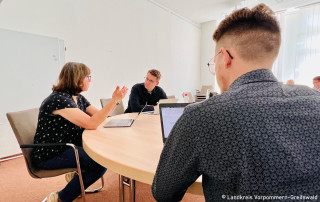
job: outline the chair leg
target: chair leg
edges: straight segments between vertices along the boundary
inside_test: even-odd
[[[72,147],[74,149],[77,165],[77,173],[79,178],[81,190],[81,193],[83,201],[84,202],[86,201],[85,196],[85,191],[83,183],[82,175],[81,170],[79,159],[78,150],[74,144],[68,143],[65,145]]]
[[[100,191],[104,186],[104,181],[103,176],[99,179],[101,179],[101,186],[99,188],[91,190],[85,190],[85,193],[95,193]]]

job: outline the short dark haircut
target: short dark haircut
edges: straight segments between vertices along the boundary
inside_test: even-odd
[[[69,62],[65,64],[60,73],[57,85],[53,85],[52,90],[55,91],[65,92],[71,95],[79,95],[80,92],[82,92],[83,82],[86,77],[86,76],[90,75],[91,71],[90,70],[85,64],[81,63],[71,62]]]
[[[315,80],[320,81],[320,76],[317,76],[312,79]]]
[[[225,36],[230,37],[235,48],[239,53],[240,57],[241,57],[247,60],[254,60],[261,57],[262,58],[267,54],[276,57],[278,53],[280,46],[281,40],[280,27],[278,22],[272,10],[264,4],[260,4],[255,7],[251,9],[245,8],[240,9],[235,11],[223,20],[218,27],[213,36],[213,40],[217,42]]]
[[[155,69],[152,69],[147,72],[149,73],[157,78],[157,81],[159,81],[161,77],[161,75],[160,71],[159,71]]]

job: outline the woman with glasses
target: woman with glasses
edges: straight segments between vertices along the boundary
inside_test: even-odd
[[[126,94],[128,89],[124,87],[117,86],[112,96],[112,100],[104,107],[100,110],[90,104],[90,102],[80,93],[88,90],[91,81],[90,70],[86,65],[81,63],[70,62],[65,64],[60,73],[57,85],[54,85],[52,89],[54,91],[41,103],[37,128],[34,140],[34,143],[72,143],[76,145],[78,150],[81,167],[84,186],[86,188],[102,177],[106,169],[91,159],[85,152],[82,146],[82,134],[85,129],[96,129],[115,108],[120,102]],[[73,149],[59,146],[57,147],[51,147],[35,148],[32,153],[33,161],[37,164],[40,169],[56,169],[77,167],[75,156]],[[81,193],[79,179],[77,175],[72,176],[66,181],[69,181],[65,188],[58,192],[53,192],[48,195],[47,201],[72,201],[78,197]]]

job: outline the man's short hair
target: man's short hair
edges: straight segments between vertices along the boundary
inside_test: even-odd
[[[152,69],[147,72],[149,73],[157,78],[157,81],[159,81],[161,77],[161,75],[160,71],[159,71],[155,69]]]
[[[281,40],[280,27],[278,22],[272,10],[264,4],[260,4],[255,7],[251,9],[245,8],[240,9],[234,12],[223,20],[218,27],[213,36],[213,40],[216,42],[223,41],[224,37],[227,36],[227,39],[230,39],[232,46],[236,49],[240,56],[242,58],[246,60],[251,61],[262,59],[268,56],[275,58],[278,54],[280,46]]]
[[[320,81],[320,76],[317,76],[312,79],[315,80]]]

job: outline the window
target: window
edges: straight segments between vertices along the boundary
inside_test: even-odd
[[[312,81],[314,77],[320,75],[320,5],[318,4],[298,9],[290,13],[286,12],[276,14],[280,22],[282,37],[282,42],[278,58],[274,64],[273,71],[279,80],[285,82],[290,79],[294,80],[296,84],[306,85],[310,87],[313,87]]]

